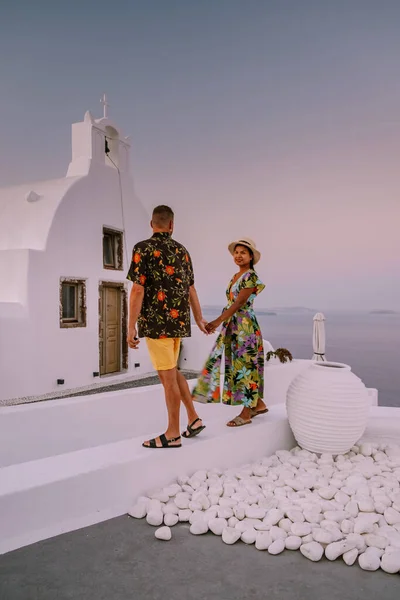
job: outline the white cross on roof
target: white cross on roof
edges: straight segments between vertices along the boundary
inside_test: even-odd
[[[108,118],[108,109],[109,105],[107,101],[107,97],[105,93],[104,93],[102,98],[100,101],[102,105],[103,103],[103,116],[104,118]]]

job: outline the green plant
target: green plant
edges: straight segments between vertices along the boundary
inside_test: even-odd
[[[273,357],[274,357],[278,358],[281,363],[291,362],[293,359],[293,357],[290,351],[284,348],[278,348],[277,350],[273,351],[269,351],[266,355],[266,360],[268,361]]]

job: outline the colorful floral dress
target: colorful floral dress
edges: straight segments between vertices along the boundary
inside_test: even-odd
[[[264,355],[263,340],[256,316],[253,309],[253,302],[256,297],[265,287],[254,270],[250,270],[245,273],[234,283],[230,282],[227,290],[228,308],[235,302],[241,290],[254,288],[255,292],[250,296],[245,306],[240,309],[224,324],[193,392],[193,400],[205,403],[220,403],[221,395],[220,385],[221,379],[221,367],[223,356],[225,369],[222,396],[222,403],[230,405],[241,405],[247,407],[256,407],[258,400],[263,400],[264,390]]]

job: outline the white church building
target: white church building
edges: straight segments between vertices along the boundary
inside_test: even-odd
[[[65,178],[0,189],[0,400],[29,398],[92,386],[100,381],[105,384],[153,371],[143,343],[139,352],[128,351],[126,336],[129,283],[126,279],[133,244],[149,236],[149,216],[135,194],[130,166],[130,144],[119,128],[107,117],[107,105],[104,99],[104,118],[96,119],[87,111],[83,121],[72,125],[72,158]]]

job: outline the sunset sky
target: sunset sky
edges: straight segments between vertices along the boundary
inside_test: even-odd
[[[132,140],[132,164],[137,194],[148,209],[159,203],[171,204],[176,213],[176,237],[187,245],[193,257],[201,301],[208,304],[222,304],[226,284],[235,269],[225,247],[235,237],[253,237],[263,254],[258,273],[268,286],[259,304],[263,307],[304,305],[320,309],[400,309],[400,2],[396,0],[168,0],[68,0],[21,0],[3,4],[0,25],[1,136],[0,153],[0,186],[64,176],[70,159],[70,125],[81,120],[87,108],[100,117],[99,97],[106,90],[110,104],[110,115]]]

